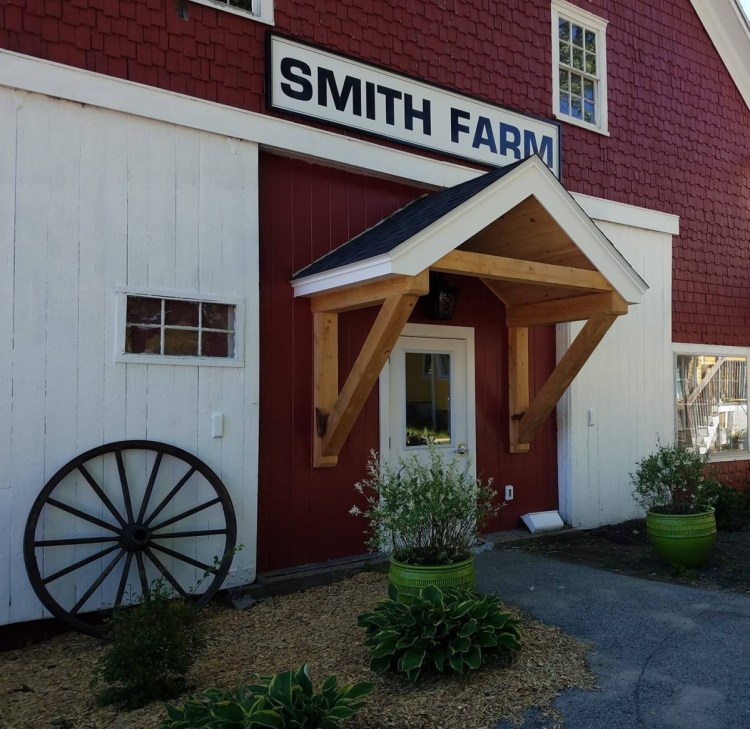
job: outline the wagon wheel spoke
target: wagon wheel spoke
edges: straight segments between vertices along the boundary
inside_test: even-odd
[[[24,560],[31,585],[44,607],[70,626],[93,635],[104,635],[105,629],[100,620],[88,618],[88,613],[103,601],[116,606],[123,604],[128,586],[138,584],[145,600],[149,593],[148,567],[183,597],[191,597],[193,571],[183,580],[177,563],[186,564],[210,574],[205,591],[192,596],[194,609],[198,610],[216,594],[230,567],[236,541],[236,518],[229,494],[217,474],[192,454],[169,444],[145,440],[129,440],[106,444],[80,454],[59,469],[47,482],[34,501],[27,520],[24,535]],[[155,495],[165,456],[174,459],[177,473],[185,473],[157,505]],[[74,553],[69,564],[45,576],[43,566],[53,564],[66,547],[74,548],[90,544],[96,553],[83,557]],[[113,454],[116,460],[122,503],[108,490],[100,475]],[[222,543],[218,565],[209,565],[201,561],[218,538]],[[151,471],[132,468],[130,453],[144,452]],[[87,481],[88,488],[74,490],[72,495],[61,486],[70,478]],[[176,523],[198,514],[199,523]],[[172,549],[170,539],[179,539],[180,549]],[[174,500],[180,491],[185,496],[177,507]],[[136,480],[136,475],[146,484],[144,490]],[[190,480],[197,473],[202,478]],[[82,525],[89,525],[87,534]]]
[[[34,547],[64,546],[87,544],[91,544],[120,541],[118,536],[102,536],[100,537],[88,537],[61,539],[39,540],[34,542]]]
[[[103,582],[112,571],[124,554],[125,550],[121,550],[113,559],[104,570],[74,606],[71,610],[71,614],[76,614],[85,604],[95,591]]]
[[[152,543],[152,548],[171,556],[186,563],[202,569],[207,572],[211,572],[215,567],[201,562],[181,553],[160,545],[156,543]]]
[[[146,548],[145,551],[147,557],[157,568],[181,597],[188,598],[189,594],[185,591],[179,583],[156,556],[151,549]]]
[[[152,539],[163,539],[182,538],[204,536],[227,534],[227,529],[210,529],[208,530],[189,531],[166,533],[160,534],[152,533]]]
[[[152,528],[152,531],[162,528],[171,524],[182,520],[194,514],[204,510],[216,504],[220,503],[220,499],[216,498],[184,512],[160,523]]]
[[[122,450],[118,448],[115,453],[119,477],[126,509],[128,523],[133,523],[134,519],[131,499],[122,454]]]
[[[148,594],[149,589],[143,556],[141,551],[135,552],[137,563],[137,568],[141,589],[142,599],[145,599]]]
[[[193,465],[188,471],[172,489],[151,514],[145,522],[147,527],[153,520],[167,505],[172,499],[182,488],[196,471],[198,469]]]
[[[99,485],[82,463],[78,468],[79,472],[81,473],[99,498],[106,507],[119,523],[121,527],[125,527],[126,523],[111,501],[103,491]]]
[[[52,498],[48,498],[46,503],[56,507],[73,515],[116,533],[120,533],[120,528],[95,517],[69,505]]]
[[[158,452],[153,465],[141,506],[138,513],[137,522],[142,523],[152,493],[157,475],[163,455],[162,451]]]
[[[52,574],[52,575],[45,577],[42,581],[45,585],[54,581],[90,563],[95,561],[119,548],[119,545],[115,545],[96,553]]]
[[[115,600],[115,607],[121,605],[127,583],[127,579],[129,574],[132,562],[133,554],[132,552],[127,552],[126,560],[120,580]]]

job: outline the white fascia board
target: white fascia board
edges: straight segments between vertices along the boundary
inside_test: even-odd
[[[736,0],[691,0],[694,8],[746,104],[750,109],[750,27]]]
[[[57,98],[256,143],[270,150],[355,170],[366,171],[435,188],[449,187],[482,174],[478,170],[462,165],[435,160],[420,155],[349,137],[341,134],[315,129],[305,125],[196,98],[0,49],[0,86]]]
[[[382,255],[298,279],[291,282],[295,297],[307,296],[323,292],[341,289],[357,284],[383,278],[394,274],[391,257],[385,254]]]
[[[570,193],[574,199],[589,217],[596,221],[612,223],[673,235],[679,235],[679,216],[635,206],[577,193]]]
[[[609,240],[573,199],[539,158],[533,157],[446,216],[435,222],[391,252],[394,263],[394,272],[415,276],[528,197],[534,197],[625,300],[631,304],[640,303],[648,286]]]
[[[271,151],[366,173],[372,173],[433,188],[450,187],[483,174],[482,170],[455,163],[447,162],[314,128],[294,122],[232,107],[0,49],[0,86],[44,95],[256,143]],[[657,232],[673,232],[658,216],[666,214],[573,193],[573,196],[591,217],[604,222],[622,223],[645,228],[651,218]],[[623,220],[623,208],[628,208],[627,219]]]

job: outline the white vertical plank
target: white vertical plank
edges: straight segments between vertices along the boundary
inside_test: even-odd
[[[13,393],[11,467],[13,474],[12,510],[14,515],[9,533],[12,564],[22,565],[22,543],[24,523],[33,499],[44,484],[45,441],[44,426],[44,365],[46,330],[46,276],[47,207],[49,192],[47,161],[50,143],[49,100],[29,93],[18,110],[17,155],[24,163],[17,166],[15,276],[14,296]],[[39,618],[44,614],[38,601],[28,588],[28,582],[23,568],[11,571],[11,621]]]

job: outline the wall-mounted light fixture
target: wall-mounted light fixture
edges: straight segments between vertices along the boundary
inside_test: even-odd
[[[426,297],[428,314],[430,319],[447,321],[453,318],[455,305],[459,289],[446,281],[442,275],[430,273],[430,290]]]

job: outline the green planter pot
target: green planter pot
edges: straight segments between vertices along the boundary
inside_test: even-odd
[[[677,515],[648,512],[646,518],[647,531],[653,548],[657,555],[668,564],[686,567],[702,567],[708,560],[716,547],[716,525],[714,508],[697,514]]]
[[[391,558],[390,564],[389,577],[391,585],[397,588],[400,594],[408,595],[417,593],[420,589],[430,585],[434,585],[441,588],[450,587],[459,587],[473,590],[475,586],[474,556],[464,561],[448,565],[433,566],[404,564]]]

